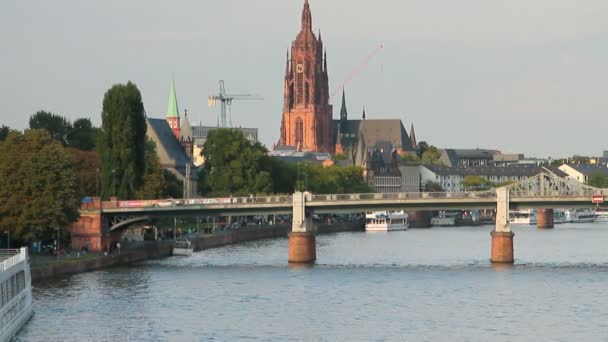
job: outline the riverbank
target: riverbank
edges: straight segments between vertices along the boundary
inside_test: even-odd
[[[168,257],[172,255],[173,245],[173,240],[153,241],[141,243],[131,248],[125,248],[120,254],[116,253],[112,255],[90,255],[53,260],[46,263],[31,262],[31,274],[33,282],[39,282],[51,278],[66,275],[92,271],[107,268],[130,264],[143,261]],[[228,231],[190,237],[194,250],[198,251],[251,241],[286,237],[290,230],[289,225],[274,225],[272,226],[260,226],[233,231]],[[351,231],[364,231],[364,224],[343,223],[334,225],[324,224],[315,225],[318,234],[326,234]]]

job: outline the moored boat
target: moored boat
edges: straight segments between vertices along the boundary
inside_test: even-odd
[[[608,208],[597,208],[595,212],[596,218],[596,222],[608,222]]]
[[[533,225],[537,224],[537,215],[536,210],[532,209],[527,209],[523,210],[514,210],[510,211],[509,217],[511,224]]]
[[[33,314],[32,302],[31,279],[27,248],[19,249],[0,249],[0,341],[10,341],[27,322]]]
[[[588,223],[595,222],[596,218],[596,214],[594,210],[590,209],[570,209],[565,211],[565,221],[568,223]]]
[[[372,212],[366,214],[366,231],[389,231],[408,230],[408,215],[403,211],[380,211],[378,212]]]
[[[187,239],[179,239],[175,241],[175,244],[173,250],[173,255],[176,256],[188,256],[192,255],[193,251],[193,248],[191,242]]]

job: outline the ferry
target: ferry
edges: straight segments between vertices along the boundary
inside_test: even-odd
[[[187,239],[179,239],[174,242],[176,243],[175,244],[173,250],[173,255],[176,256],[189,256],[193,254],[193,248],[191,242]]]
[[[532,209],[527,209],[525,210],[514,210],[510,211],[509,217],[511,224],[516,224],[533,225],[537,224],[537,215],[536,210]]]
[[[446,227],[452,227],[456,226],[456,221],[458,214],[459,213],[455,213],[442,211],[437,215],[439,216],[433,217],[431,219],[431,226]]]
[[[0,337],[0,341],[10,341],[27,322],[33,314],[32,301],[31,277],[27,252],[27,248],[19,249],[0,249]]]
[[[597,208],[595,212],[596,218],[596,222],[608,222],[608,208]]]
[[[591,209],[570,209],[565,211],[565,221],[568,223],[590,223],[595,222],[596,218],[596,212]]]
[[[381,211],[377,212],[366,213],[366,231],[370,232],[379,231],[390,231],[407,230],[409,225],[408,220],[408,215],[403,211]]]
[[[565,211],[564,209],[554,209],[553,214],[554,224],[561,224],[566,222]]]

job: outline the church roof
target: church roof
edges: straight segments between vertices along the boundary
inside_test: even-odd
[[[381,143],[390,143],[395,148],[400,148],[404,150],[413,150],[410,139],[400,119],[368,119],[360,121],[360,130],[366,146],[373,147]]]
[[[174,80],[171,81],[171,86],[169,99],[167,113],[167,117],[179,117],[179,112],[177,99],[175,87]]]
[[[160,163],[163,169],[174,169],[183,177],[185,177],[187,163],[191,165],[191,178],[193,179],[197,178],[196,168],[173,133],[173,132],[165,119],[160,119],[146,118],[147,122],[147,136],[155,143]]]

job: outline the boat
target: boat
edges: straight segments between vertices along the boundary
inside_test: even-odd
[[[533,225],[537,224],[537,214],[535,209],[527,209],[523,210],[514,210],[510,211],[509,216],[510,222],[513,224]]]
[[[173,255],[176,256],[188,256],[192,255],[193,251],[192,243],[187,239],[179,239],[175,241],[175,242],[173,250]]]
[[[554,209],[553,214],[554,225],[555,224],[561,224],[566,222],[565,211],[564,209]]]
[[[442,211],[436,216],[431,218],[431,226],[446,227],[452,227],[456,226],[456,221],[458,213],[455,213]]]
[[[403,211],[379,211],[377,212],[366,213],[366,231],[370,232],[377,231],[389,231],[408,230],[408,215]]]
[[[32,301],[31,277],[28,257],[27,252],[27,248],[19,249],[0,249],[0,324],[0,341],[10,341],[28,321],[33,314]]]
[[[608,208],[597,208],[595,212],[596,218],[596,222],[608,222]]]
[[[596,214],[594,210],[590,209],[570,209],[565,211],[565,221],[568,223],[588,223],[595,222],[596,218]]]

